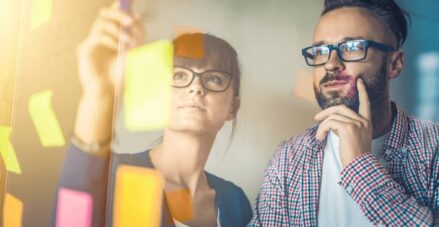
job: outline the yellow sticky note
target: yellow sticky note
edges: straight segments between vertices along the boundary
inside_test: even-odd
[[[165,40],[161,40],[135,49],[128,52],[126,60],[125,77],[124,101],[125,111],[124,124],[127,130],[132,131],[151,131],[164,128],[169,119],[170,112],[171,82],[173,67],[173,47],[172,42]]]
[[[0,152],[2,156],[5,163],[6,167],[7,170],[18,174],[21,174],[21,169],[19,164],[17,158],[16,154],[10,140],[11,136],[11,128],[9,127],[0,126]]]
[[[127,226],[134,227],[144,227],[142,226],[156,227],[160,226],[161,222],[163,191],[164,181],[158,171],[146,168],[122,165],[118,169],[116,175],[116,183],[113,214],[113,225],[116,227],[123,227]]]
[[[47,22],[51,19],[52,15],[52,12],[53,0],[32,0],[31,3],[31,29],[33,29]]]
[[[32,95],[29,101],[29,113],[34,124],[36,130],[38,134],[40,140],[43,147],[57,147],[65,145],[65,140],[60,126],[56,116],[52,108],[51,103],[51,99],[54,92],[50,90],[48,90]]]
[[[23,202],[17,198],[8,193],[7,192],[5,199],[5,206],[3,210],[4,212],[3,226],[8,227],[20,227],[23,225],[22,224]]]

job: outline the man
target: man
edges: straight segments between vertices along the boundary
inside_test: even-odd
[[[302,50],[306,61],[313,69],[314,90],[318,103],[323,110],[315,116],[318,124],[281,145],[266,169],[264,182],[256,202],[254,217],[248,226],[371,226],[375,225],[398,226],[430,226],[438,223],[439,211],[439,124],[418,120],[408,115],[398,106],[390,101],[389,82],[401,73],[404,63],[403,53],[401,49],[407,34],[407,23],[404,13],[393,0],[326,0],[324,10],[316,26],[313,37],[313,45]]]

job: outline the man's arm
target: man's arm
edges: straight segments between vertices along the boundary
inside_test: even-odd
[[[281,145],[279,150],[269,163],[265,171],[263,184],[262,185],[261,190],[257,198],[252,220],[247,226],[288,226],[288,212],[286,203],[287,203],[285,192],[285,187],[282,174],[279,168],[279,164],[284,158],[285,160],[287,150],[285,145]]]
[[[432,167],[429,181],[428,192],[430,204],[427,206],[419,204],[413,196],[406,194],[402,186],[395,182],[375,157],[371,154],[365,154],[357,158],[344,169],[341,174],[341,185],[346,191],[361,207],[367,218],[375,225],[381,224],[395,226],[433,226],[435,221],[438,225],[439,187],[439,167],[438,152],[436,152],[436,156],[433,161]]]

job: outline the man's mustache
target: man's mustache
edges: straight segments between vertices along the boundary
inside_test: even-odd
[[[351,76],[347,75],[343,73],[336,72],[334,73],[326,73],[324,77],[321,80],[319,84],[322,85],[328,82],[334,81],[338,80],[345,81],[351,80]]]

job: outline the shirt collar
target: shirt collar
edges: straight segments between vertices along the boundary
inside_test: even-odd
[[[392,112],[396,112],[395,116],[393,119],[392,125],[389,136],[385,142],[383,149],[385,149],[388,151],[397,151],[404,150],[406,138],[408,136],[409,126],[409,115],[403,111],[403,109],[398,105],[393,102],[392,103]]]

